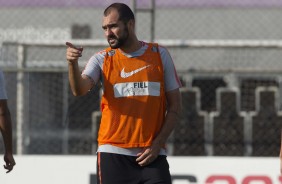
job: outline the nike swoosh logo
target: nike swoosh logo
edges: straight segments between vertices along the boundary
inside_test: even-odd
[[[151,65],[146,65],[146,66],[139,68],[135,70],[128,72],[126,72],[125,73],[124,68],[122,70],[120,74],[121,77],[123,78],[127,78],[145,69],[149,67]]]

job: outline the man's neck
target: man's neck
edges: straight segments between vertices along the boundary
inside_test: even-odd
[[[120,50],[125,53],[130,53],[134,52],[138,50],[142,47],[142,43],[136,38],[137,39],[129,40],[127,41],[127,45],[126,43],[123,47],[120,47]]]

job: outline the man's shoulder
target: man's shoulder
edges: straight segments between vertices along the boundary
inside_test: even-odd
[[[107,52],[104,48],[104,50],[99,51],[92,55],[93,56],[89,59],[92,60],[103,60],[105,57],[107,53]]]
[[[167,48],[159,43],[157,42],[146,42],[142,41],[142,42],[144,45],[148,45],[157,46],[160,52],[167,52]]]
[[[94,56],[105,56],[107,52],[105,48],[104,50],[99,51],[94,54]]]
[[[105,49],[98,52],[93,55],[95,57],[102,58],[100,57],[104,58],[106,56],[111,56],[115,54],[117,49],[113,49],[109,47],[107,48],[105,48]]]

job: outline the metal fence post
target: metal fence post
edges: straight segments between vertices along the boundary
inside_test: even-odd
[[[150,27],[150,41],[153,42],[155,41],[155,8],[156,4],[155,0],[151,0],[151,4],[149,5],[152,7],[146,8],[138,8],[137,5],[137,0],[132,0],[131,4],[132,4],[133,13],[134,13],[136,17],[137,12],[146,12],[150,13],[151,22]]]
[[[23,44],[19,44],[18,46],[17,55],[18,53],[17,69],[18,67],[17,76],[17,119],[16,123],[17,123],[16,129],[17,145],[17,154],[21,155],[22,154],[23,154],[25,149],[24,148],[24,77],[25,57],[25,47]]]

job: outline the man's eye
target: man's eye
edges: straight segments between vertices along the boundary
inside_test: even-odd
[[[110,28],[114,28],[119,27],[115,24],[113,25],[111,25]]]

